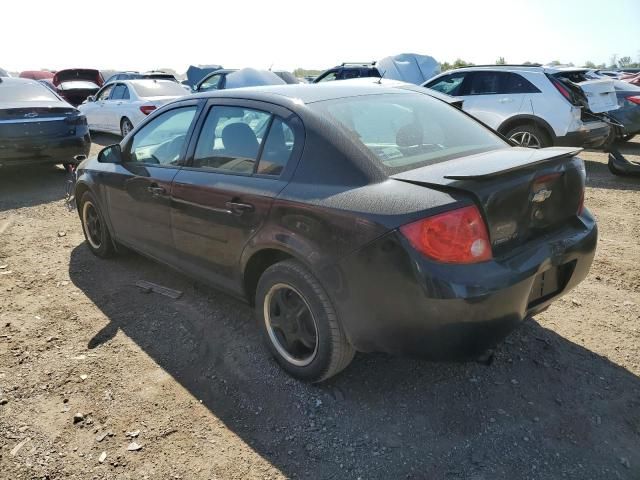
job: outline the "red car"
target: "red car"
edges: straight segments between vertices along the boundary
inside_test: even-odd
[[[84,102],[88,96],[95,94],[103,84],[104,80],[100,72],[94,69],[65,69],[57,72],[53,77],[52,82],[57,94],[73,106],[77,106]]]
[[[19,74],[19,77],[28,79],[37,80],[43,80],[52,79],[54,76],[54,72],[43,70],[41,71],[24,71]]]

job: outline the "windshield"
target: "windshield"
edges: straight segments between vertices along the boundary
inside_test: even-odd
[[[136,83],[132,84],[139,97],[175,96],[182,96],[186,94],[185,89],[179,84],[175,82],[163,80],[164,81],[151,81]]]
[[[36,82],[22,82],[19,84],[0,83],[0,103],[7,102],[60,102],[59,98],[51,91],[47,87]]]
[[[389,173],[397,173],[424,166],[443,162],[450,159],[507,147],[507,143],[494,133],[454,107],[427,95],[417,94],[397,94],[371,95],[344,98],[310,104],[310,108],[331,120],[338,121],[354,139],[365,145],[375,156]]]

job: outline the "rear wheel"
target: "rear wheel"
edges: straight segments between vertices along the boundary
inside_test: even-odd
[[[296,378],[311,382],[320,382],[338,373],[348,365],[355,355],[355,351],[348,341],[331,303],[324,289],[316,278],[303,266],[295,260],[287,260],[271,266],[263,274],[259,280],[256,295],[256,317],[269,349],[283,369]]]
[[[124,117],[121,121],[121,131],[122,137],[126,137],[133,129],[134,128],[130,120],[126,117]]]
[[[114,251],[112,241],[103,216],[95,199],[92,193],[88,191],[82,195],[80,206],[80,213],[83,230],[89,249],[97,256],[102,258],[106,258],[112,255]]]
[[[610,172],[614,175],[619,176],[624,176],[624,173],[619,170],[618,169],[615,165],[611,158],[610,158],[608,162],[608,168]]]
[[[515,127],[507,132],[505,136],[520,146],[531,148],[543,148],[551,146],[551,140],[547,134],[534,124],[523,124]]]

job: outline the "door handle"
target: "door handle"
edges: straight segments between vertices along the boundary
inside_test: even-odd
[[[254,211],[254,206],[251,204],[233,201],[228,201],[225,205],[231,212],[236,215],[241,215],[246,212],[250,212]]]
[[[152,185],[152,186],[147,187],[147,191],[153,195],[162,195],[166,193],[166,190],[162,187],[156,185]]]

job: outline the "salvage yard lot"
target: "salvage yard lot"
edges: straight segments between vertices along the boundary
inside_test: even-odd
[[[77,214],[64,208],[65,173],[60,168],[40,167],[0,172],[0,479],[62,478],[185,479],[303,478],[521,479],[640,479],[640,180],[611,176],[602,152],[584,152],[589,177],[585,203],[598,218],[601,239],[590,275],[578,288],[517,330],[497,349],[493,365],[432,363],[383,355],[358,355],[347,371],[320,385],[306,385],[289,378],[265,352],[248,306],[132,253],[103,262],[87,250]],[[185,292],[178,301],[153,293],[140,293],[135,281],[146,280]],[[623,147],[624,154],[640,160],[640,139]],[[118,138],[97,134],[92,153]],[[129,452],[133,441],[143,448]]]

